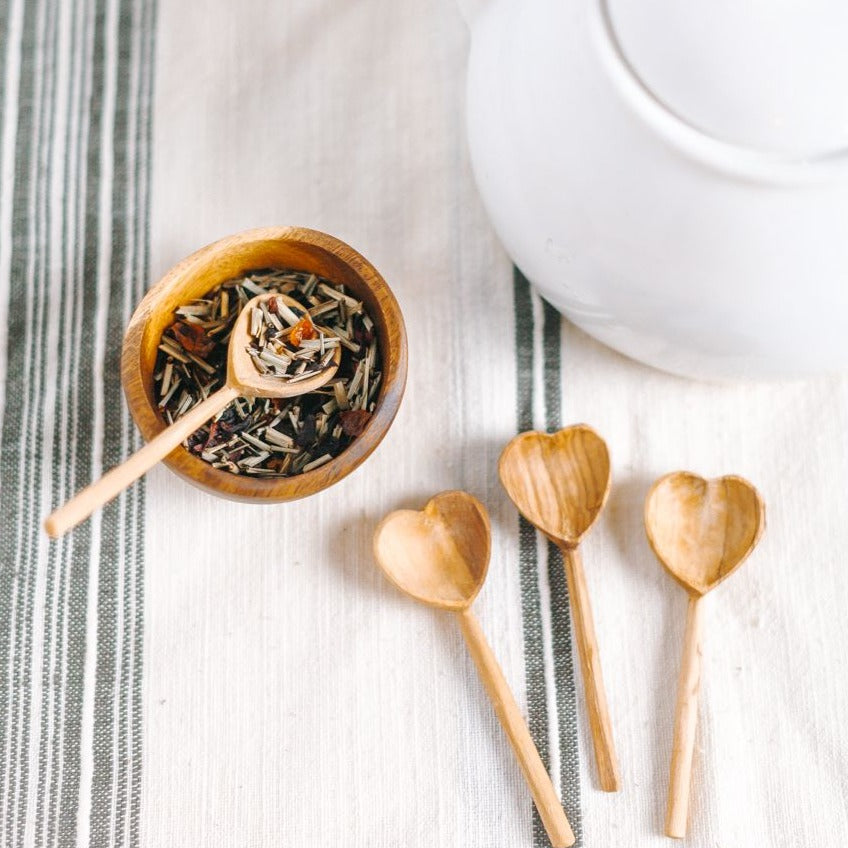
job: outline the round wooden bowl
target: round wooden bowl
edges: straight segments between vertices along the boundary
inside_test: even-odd
[[[341,240],[317,231],[295,227],[272,227],[246,231],[214,242],[178,263],[146,295],[133,314],[124,339],[121,363],[122,383],[130,411],[145,440],[150,440],[167,426],[155,399],[153,375],[158,345],[164,329],[173,322],[175,308],[204,294],[217,284],[254,269],[280,267],[315,273],[348,287],[353,295],[363,301],[376,326],[383,375],[375,410],[365,430],[337,457],[314,470],[290,477],[254,478],[216,469],[181,446],[168,455],[164,463],[184,479],[213,494],[237,500],[268,503],[292,500],[316,493],[345,477],[364,461],[384,437],[396,415],[404,392],[407,372],[407,339],[403,318],[398,303],[383,278],[367,260]]]

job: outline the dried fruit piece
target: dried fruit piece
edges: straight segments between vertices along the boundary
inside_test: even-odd
[[[289,337],[290,343],[295,347],[299,347],[302,341],[305,340],[316,338],[318,333],[308,314],[302,317],[293,327]]]
[[[215,445],[218,438],[218,431],[220,426],[219,421],[215,420],[209,426],[208,436],[202,447],[203,450],[207,450],[211,447]]]
[[[346,435],[353,436],[358,436],[362,433],[369,422],[372,414],[366,410],[358,409],[356,410],[347,410],[340,413],[339,418],[343,431]]]
[[[203,357],[207,356],[215,346],[215,341],[209,338],[204,329],[198,325],[178,321],[173,324],[171,330],[176,338],[187,352]]]

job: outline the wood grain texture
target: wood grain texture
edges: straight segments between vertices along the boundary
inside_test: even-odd
[[[251,478],[216,469],[178,445],[163,462],[183,478],[209,492],[240,501],[278,502],[297,499],[317,492],[344,478],[361,464],[379,444],[393,422],[405,390],[408,356],[406,331],[400,308],[391,290],[377,270],[355,250],[338,239],[318,231],[296,227],[270,227],[246,231],[212,243],[178,263],[144,297],[132,317],[125,336],[121,358],[122,382],[129,409],[145,440],[150,440],[167,426],[157,406],[152,377],[159,339],[173,320],[175,307],[201,296],[221,282],[257,268],[284,267],[318,274],[348,287],[354,296],[363,301],[376,326],[381,352],[383,375],[375,410],[366,428],[342,454],[317,469],[289,478]]]
[[[397,510],[386,516],[376,529],[373,542],[375,557],[389,580],[399,589],[419,601],[441,609],[460,610],[467,608],[477,595],[486,577],[490,555],[490,525],[487,511],[475,498],[462,491],[447,491],[434,496],[422,510]]]
[[[747,481],[737,475],[708,480],[690,472],[678,471],[662,477],[653,484],[646,499],[644,518],[647,536],[656,555],[667,571],[690,595],[678,687],[665,833],[675,839],[686,835],[701,674],[702,614],[702,597],[734,572],[745,560],[756,545],[765,527],[765,505],[757,490]]]
[[[649,541],[657,557],[672,577],[689,592],[702,595],[730,576],[744,561],[756,545],[765,526],[765,507],[759,492],[748,482],[739,476],[726,476],[710,481],[690,472],[680,471],[664,476],[655,482],[648,494],[645,507],[645,526]]]
[[[581,555],[577,548],[562,548],[571,609],[573,626],[584,683],[586,705],[600,785],[604,791],[613,792],[620,788],[620,772],[615,747],[592,612]]]
[[[563,550],[572,614],[572,623],[580,659],[588,715],[601,789],[616,792],[620,786],[620,776],[587,584],[577,545],[597,519],[607,499],[610,487],[610,461],[606,444],[596,432],[585,424],[568,427],[552,434],[531,431],[520,434],[509,442],[502,452],[499,463],[499,475],[505,489],[521,514]]]
[[[169,427],[158,434],[123,463],[109,471],[96,481],[86,487],[48,516],[43,526],[50,537],[57,538],[70,530],[116,496],[158,463],[172,450],[208,420],[227,406],[239,393],[236,388],[224,386]]]
[[[341,345],[332,349],[333,357],[328,366],[309,379],[289,382],[264,375],[258,371],[248,351],[250,340],[249,328],[251,312],[266,300],[281,299],[290,307],[300,307],[296,301],[284,295],[265,294],[254,297],[245,305],[234,324],[230,336],[227,360],[227,380],[223,387],[158,434],[121,464],[111,469],[99,479],[85,488],[48,516],[44,524],[47,534],[54,538],[64,534],[116,496],[159,462],[200,427],[220,412],[234,399],[240,396],[283,398],[292,397],[313,391],[324,385],[334,376],[341,361]]]
[[[295,382],[286,382],[272,376],[265,376],[259,372],[247,350],[250,340],[249,330],[252,310],[263,302],[277,299],[283,301],[287,306],[302,309],[302,305],[289,296],[278,294],[262,294],[250,299],[239,314],[231,330],[227,358],[227,385],[237,390],[239,395],[246,396],[280,398],[292,397],[310,392],[322,387],[335,375],[341,360],[341,345],[332,348],[333,358],[328,367],[306,380]],[[332,333],[327,327],[319,327],[329,337]]]
[[[575,838],[555,790],[508,684],[477,620],[470,609],[466,608],[458,613],[463,635],[480,677],[492,703],[496,715],[511,745],[551,843],[556,848],[566,848],[574,844]]]
[[[698,716],[698,704],[701,676],[703,616],[703,597],[690,594],[677,693],[665,832],[671,838],[684,838],[686,834]]]
[[[490,554],[490,527],[488,515],[482,504],[464,491],[447,491],[432,498],[422,511],[400,510],[390,513],[379,523],[374,536],[374,552],[376,560],[390,581],[402,591],[425,604],[457,613],[468,647],[498,718],[511,744],[552,845],[571,846],[575,840],[561,804],[511,691],[477,621],[469,608],[485,580]]]
[[[520,434],[511,440],[504,449],[499,460],[499,473],[502,484],[520,512],[549,538],[558,543],[571,547],[576,546],[598,517],[607,499],[611,482],[609,453],[604,440],[591,428],[584,424],[567,427],[553,434],[530,431]]]

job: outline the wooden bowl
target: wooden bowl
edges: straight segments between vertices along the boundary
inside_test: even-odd
[[[217,284],[254,269],[280,267],[315,273],[348,287],[352,294],[363,301],[376,326],[383,374],[375,410],[367,427],[340,455],[316,469],[290,477],[277,478],[240,476],[215,468],[181,446],[168,455],[164,463],[179,476],[210,493],[237,500],[256,502],[282,502],[317,493],[345,477],[364,461],[384,437],[396,415],[404,392],[407,372],[407,338],[403,319],[398,303],[383,278],[367,260],[341,240],[317,231],[295,227],[272,227],[246,231],[214,242],[176,264],[146,295],[133,314],[124,339],[121,362],[122,382],[129,409],[145,440],[149,440],[167,426],[155,399],[153,375],[159,341],[164,330],[173,322],[175,308],[206,293]]]

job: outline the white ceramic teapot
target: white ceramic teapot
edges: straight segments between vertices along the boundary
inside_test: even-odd
[[[587,332],[625,354],[665,370],[706,378],[796,376],[848,367],[848,4],[831,0],[715,0],[709,3],[645,0],[489,0],[473,18],[468,74],[468,135],[474,171],[483,200],[507,251],[544,297]]]

